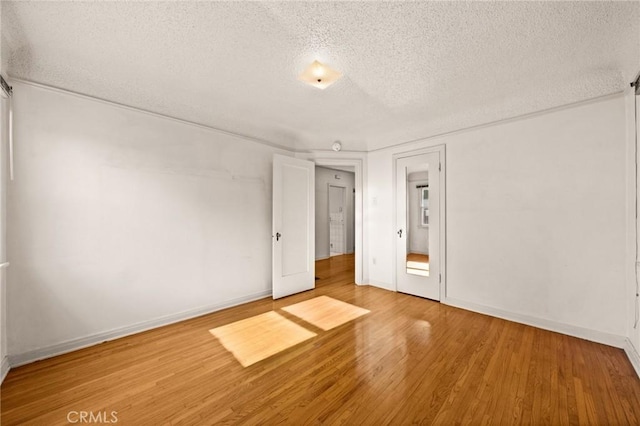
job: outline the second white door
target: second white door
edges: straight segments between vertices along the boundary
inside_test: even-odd
[[[396,280],[398,291],[439,301],[441,296],[440,292],[441,272],[441,220],[440,216],[441,198],[441,180],[440,151],[396,158],[396,263],[397,267]]]

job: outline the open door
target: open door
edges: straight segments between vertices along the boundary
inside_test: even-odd
[[[273,169],[273,202],[272,257],[273,261],[272,276],[273,299],[275,299],[315,288],[315,164],[312,162],[274,154]]]

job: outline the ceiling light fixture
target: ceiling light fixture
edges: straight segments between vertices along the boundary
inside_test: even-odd
[[[342,75],[341,73],[315,60],[297,79],[320,89],[324,89],[337,81]]]
[[[337,141],[333,143],[332,148],[333,151],[338,152],[342,149],[342,145],[341,142]]]

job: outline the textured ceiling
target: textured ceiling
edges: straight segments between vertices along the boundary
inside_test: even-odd
[[[330,148],[332,141],[341,140],[345,150],[369,150],[583,100],[622,90],[640,70],[640,2],[282,2],[2,2],[2,59],[10,76],[50,85],[230,131],[300,150]],[[324,91],[302,84],[295,77],[316,58],[343,73],[344,77]]]

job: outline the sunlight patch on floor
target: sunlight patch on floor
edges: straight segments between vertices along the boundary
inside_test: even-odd
[[[320,296],[315,298],[282,308],[285,311],[321,329],[326,331],[346,323],[370,312],[369,310],[340,301],[327,296]]]
[[[226,349],[233,354],[243,367],[247,367],[296,345],[317,335],[316,334],[298,325],[275,312],[269,312],[209,330],[211,334],[215,336]]]

